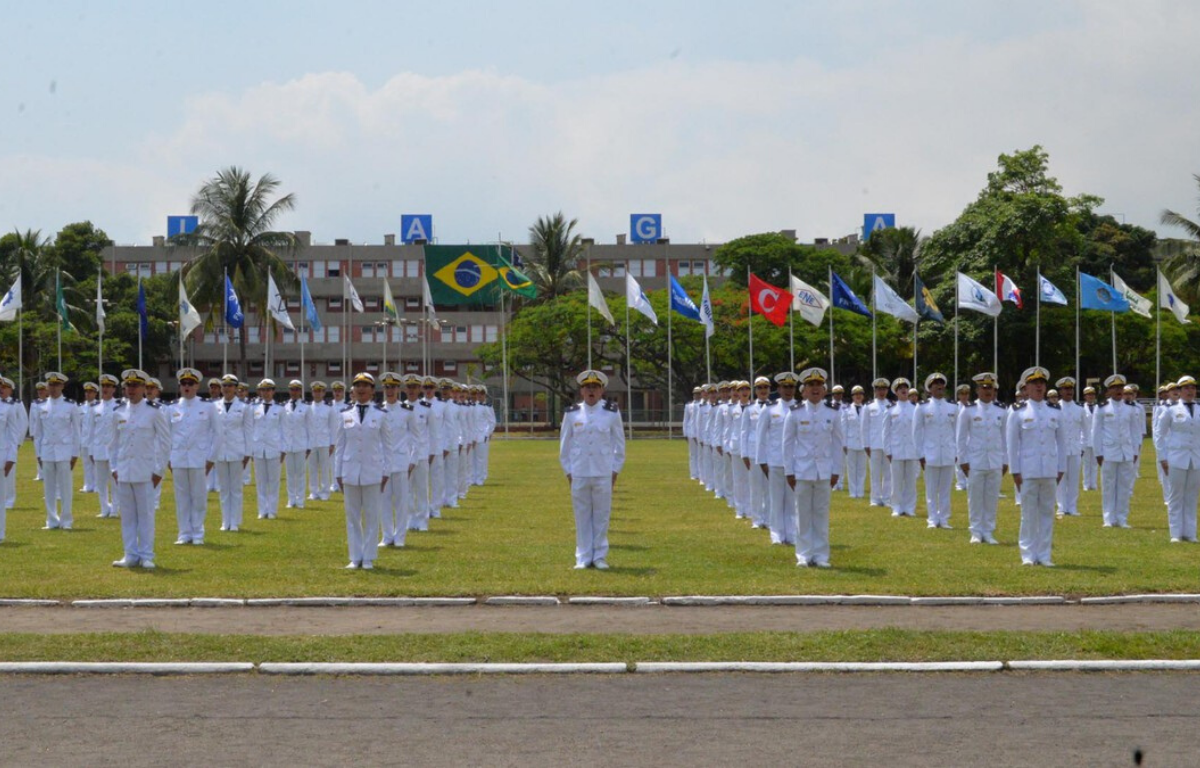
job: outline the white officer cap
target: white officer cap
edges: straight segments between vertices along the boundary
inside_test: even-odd
[[[769,378],[765,376],[759,376],[755,378],[753,383],[755,387],[762,386],[770,386],[771,382]]]
[[[224,385],[229,384],[236,385],[241,384],[237,376],[231,373],[226,373],[221,378],[221,383]]]
[[[293,379],[289,383],[289,389],[299,389],[303,390],[304,386],[302,381]]]
[[[437,387],[444,389],[451,389],[455,386],[455,382],[449,378],[443,377],[437,381]]]
[[[366,383],[374,387],[376,383],[374,376],[367,372],[360,372],[353,377],[352,384]]]
[[[970,393],[971,389],[969,384],[964,383],[958,385],[955,389],[956,394],[961,393]]]
[[[801,382],[805,385],[812,383],[824,384],[828,378],[828,374],[824,369],[817,367],[812,367],[801,372],[799,376]]]
[[[1045,397],[1050,398],[1057,399],[1059,396],[1057,389],[1049,389]]]
[[[214,386],[221,386],[222,383],[220,379],[215,377],[211,377],[208,382],[208,385],[210,388]]]
[[[403,378],[403,382],[406,387],[413,386],[419,387],[422,383],[423,378],[419,375],[414,373],[408,373]]]
[[[325,391],[327,388],[326,384],[320,380],[312,382],[311,387],[311,391]]]
[[[263,389],[276,389],[276,384],[272,379],[268,378],[263,378],[258,384],[256,388],[260,390]]]
[[[98,391],[98,387],[96,383],[88,381],[83,384],[83,391]]]
[[[150,378],[144,371],[137,369],[128,369],[122,372],[122,380],[125,385],[146,385]]]
[[[835,394],[840,393],[844,393],[844,388],[841,384],[833,386],[831,392]]]
[[[907,379],[903,377],[899,377],[894,380],[891,385],[891,389],[894,391],[898,390],[902,386],[907,388],[911,388],[911,382]]]
[[[944,385],[948,383],[945,375],[939,372],[934,372],[927,376],[924,382],[924,390],[929,391],[932,384],[937,381],[941,381]]]
[[[345,383],[339,380],[335,380],[330,387],[334,390],[338,390],[339,389],[344,390],[346,387]]]
[[[577,375],[577,383],[581,386],[593,384],[597,384],[603,387],[607,386],[608,380],[607,376],[601,371],[589,369],[584,371]]]
[[[1059,389],[1068,388],[1075,388],[1076,382],[1074,378],[1069,376],[1066,376],[1055,382],[1055,387]]]
[[[45,375],[45,381],[47,384],[54,383],[65,384],[69,382],[68,377],[59,372],[50,372]]]
[[[1136,394],[1137,390],[1130,385],[1126,385],[1123,389],[1123,393]]]
[[[742,380],[733,383],[733,388],[740,391],[740,390],[744,389],[748,390],[751,389],[751,385],[749,381]]]
[[[9,378],[4,376],[0,376],[0,384],[9,388],[15,388],[15,383]]]
[[[388,371],[382,374],[380,381],[384,386],[398,386],[402,384],[402,379],[398,373]]]
[[[856,385],[852,387],[851,392],[852,395],[857,394],[864,394],[864,388],[860,385]]]
[[[703,391],[701,387],[700,386],[696,386],[692,389],[693,394],[701,393]]]
[[[775,382],[780,385],[784,385],[795,386],[799,380],[796,374],[790,371],[778,373],[774,378]]]
[[[1086,386],[1083,390],[1083,394],[1086,395],[1090,394],[1095,395],[1097,390],[1092,386]]]
[[[35,385],[35,389],[43,390],[47,388],[47,384],[46,381],[38,381]]]
[[[726,390],[731,388],[731,382],[726,380],[721,380],[717,385],[717,390]]]
[[[990,372],[983,372],[972,377],[977,386],[985,386],[995,388],[997,385],[997,379],[994,373]]]
[[[199,371],[193,368],[181,368],[176,375],[177,381],[181,383],[187,380],[189,380],[199,384],[202,379],[202,376]]]
[[[872,383],[872,388],[878,388],[891,389],[891,382],[885,378],[881,377],[875,379]]]
[[[1118,386],[1123,388],[1127,383],[1125,377],[1119,374],[1113,374],[1105,379],[1104,383],[1105,389]]]
[[[1048,370],[1039,366],[1033,366],[1025,370],[1021,376],[1020,381],[1022,386],[1034,381],[1039,381],[1049,382],[1050,374]]]
[[[1182,376],[1176,383],[1176,387],[1191,386],[1195,386],[1197,382],[1195,378],[1189,375]]]

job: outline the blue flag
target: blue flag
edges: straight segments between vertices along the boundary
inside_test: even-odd
[[[302,303],[302,310],[313,331],[320,332],[323,327],[321,323],[314,303],[311,297],[307,283],[306,276],[301,275]]]
[[[239,329],[243,326],[244,320],[244,316],[236,293],[227,274],[226,276],[226,298],[225,319],[228,326]]]
[[[673,275],[669,275],[670,297],[670,308],[685,317],[700,322],[700,317],[699,309]]]
[[[139,317],[139,332],[142,339],[148,339],[148,322],[144,287],[139,278],[138,286],[137,309]]]
[[[1099,279],[1084,273],[1080,273],[1080,308],[1085,309],[1107,311],[1117,313],[1129,312],[1130,308],[1128,300],[1118,291],[1114,287]]]
[[[851,311],[868,317],[872,316],[871,312],[846,283],[836,273],[832,273],[832,285],[831,296],[834,307]]]

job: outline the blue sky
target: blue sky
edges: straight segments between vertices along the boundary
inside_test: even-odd
[[[1105,210],[1154,229],[1164,206],[1195,215],[1199,162],[1200,56],[1193,43],[1200,7],[1178,2],[747,2],[557,3],[515,1],[502,3],[122,2],[30,3],[6,10],[6,44],[0,58],[0,230],[34,228],[47,232],[88,217],[120,243],[147,242],[215,170],[233,164],[277,176],[299,204],[281,227],[312,230],[316,241],[381,242],[383,234],[397,232],[401,213],[432,213],[441,242],[518,239],[537,216],[562,209],[600,242],[612,242],[634,212],[660,212],[674,242],[718,242],[753,232],[795,228],[805,240],[853,233],[866,211],[890,211],[928,234],[951,221],[977,193],[1000,153],[1043,143],[1067,194],[1090,192],[1106,198]]]

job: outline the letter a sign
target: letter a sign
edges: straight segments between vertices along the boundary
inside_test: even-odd
[[[868,213],[864,215],[863,240],[865,241],[869,239],[871,234],[875,231],[890,228],[894,228],[896,217],[894,213]]]
[[[432,241],[432,215],[416,215],[406,214],[401,216],[401,239],[404,244],[413,244],[416,240]]]

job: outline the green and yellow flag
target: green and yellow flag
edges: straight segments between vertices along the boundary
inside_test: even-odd
[[[60,271],[56,271],[56,311],[59,316],[62,330],[72,330],[73,326],[70,322],[67,307],[64,296],[61,283],[61,275]]]
[[[383,309],[386,317],[393,323],[398,323],[399,319],[398,311],[395,302],[388,280],[385,277],[384,282]]]
[[[500,263],[498,270],[502,284],[509,290],[526,298],[536,298],[538,292],[532,281],[511,263],[516,259],[504,257],[503,253],[498,253],[497,257]],[[508,251],[515,256],[515,250],[510,246]]]
[[[425,270],[433,303],[441,305],[490,305],[498,302],[500,289],[504,288],[526,297],[536,297],[536,289],[528,277],[518,271],[502,252],[502,248],[494,245],[474,246],[425,246]]]

